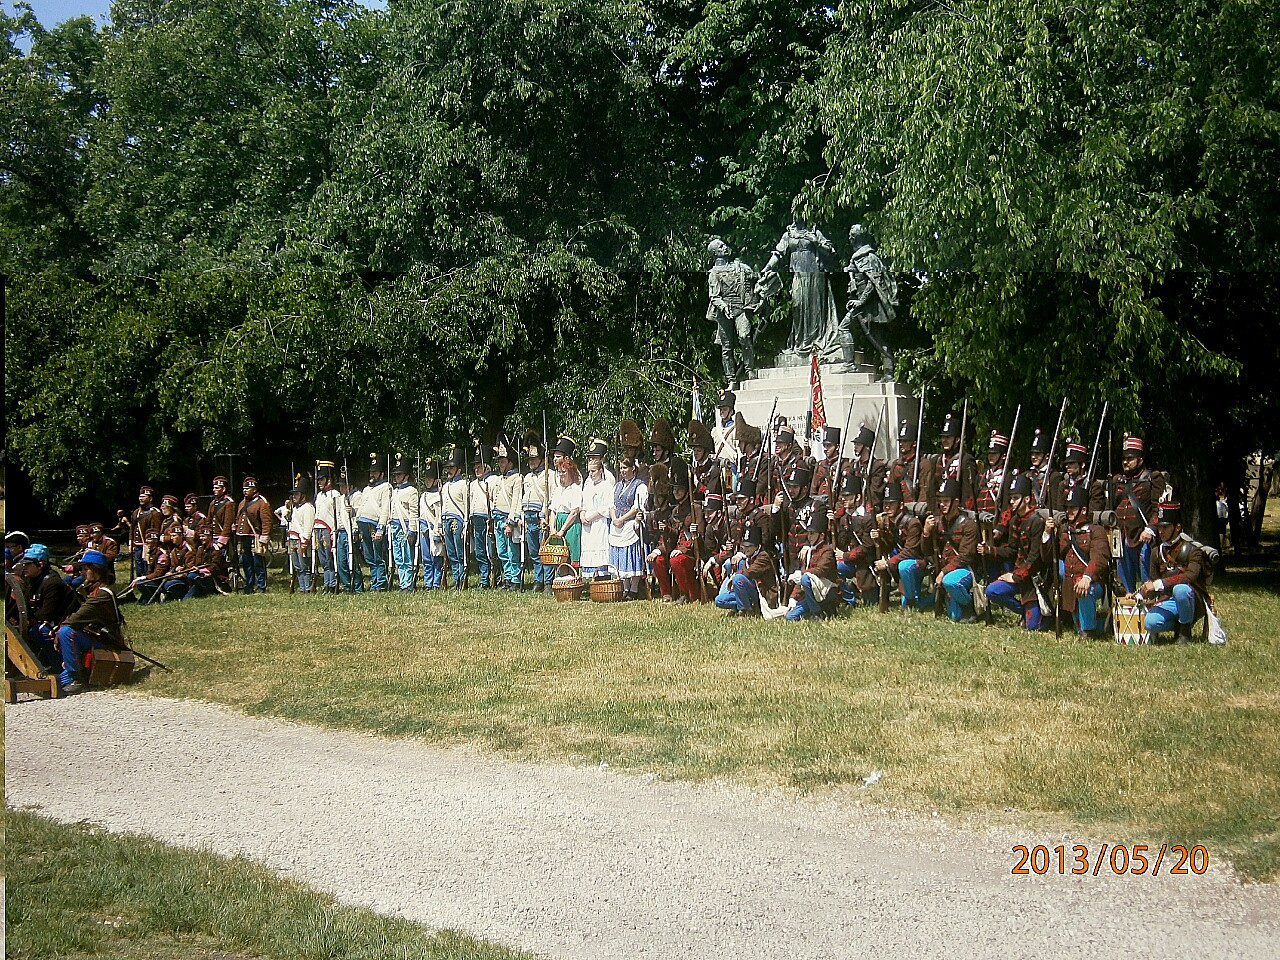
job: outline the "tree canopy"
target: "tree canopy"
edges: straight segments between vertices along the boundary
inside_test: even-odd
[[[900,371],[945,404],[970,397],[981,428],[1007,425],[1018,402],[1047,419],[1067,395],[1069,428],[1087,436],[1105,398],[1117,430],[1142,426],[1191,483],[1197,462],[1235,462],[1255,447],[1280,445],[1276,378],[1280,139],[1280,14],[1256,0],[1191,1],[1179,7],[1056,0],[928,3],[906,0],[780,5],[748,0],[695,4],[625,0],[395,0],[382,12],[342,0],[119,0],[106,27],[83,18],[47,28],[20,2],[4,17],[0,267],[6,275],[6,413],[9,454],[55,510],[85,493],[108,500],[147,475],[164,475],[220,449],[358,450],[371,445],[422,449],[533,425],[607,438],[622,416],[687,418],[689,378],[712,382],[711,327],[704,321],[706,240],[720,234],[758,266],[795,208],[814,215],[838,244],[853,221],[866,222],[912,294],[895,338],[908,345]]]

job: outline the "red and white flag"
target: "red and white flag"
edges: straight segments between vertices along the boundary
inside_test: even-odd
[[[810,382],[811,390],[811,409],[810,428],[813,435],[827,425],[820,374],[818,353],[816,347],[812,353]]]

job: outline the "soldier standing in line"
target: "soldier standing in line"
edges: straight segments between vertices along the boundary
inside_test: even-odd
[[[1076,440],[1068,440],[1064,460],[1064,470],[1061,487],[1059,504],[1051,504],[1052,509],[1060,511],[1066,509],[1065,504],[1071,490],[1077,487],[1084,488],[1087,481],[1086,465],[1088,460],[1088,450]],[[1091,512],[1101,512],[1107,508],[1105,485],[1101,479],[1094,479],[1086,491],[1088,507]]]
[[[523,478],[521,504],[523,523],[523,534],[528,560],[532,563],[533,573],[532,590],[539,593],[548,588],[555,571],[543,566],[540,555],[543,539],[543,516],[549,498],[551,479],[546,471],[545,452],[541,441],[531,430],[525,437],[523,451],[529,468]]]
[[[854,456],[847,464],[846,473],[862,478],[862,502],[869,513],[880,513],[883,508],[885,486],[887,482],[887,465],[885,461],[874,456],[873,446],[876,438],[874,431],[863,423],[853,441]]]
[[[116,573],[115,566],[119,551],[119,545],[116,540],[106,535],[104,524],[95,521],[90,527],[90,535],[89,548],[99,551],[106,557],[108,562],[105,572],[106,583],[112,586],[116,581]]]
[[[389,513],[389,533],[398,589],[403,592],[412,591],[415,585],[416,571],[414,559],[414,544],[418,538],[419,516],[419,492],[410,480],[412,472],[409,459],[401,452],[394,455],[391,471],[392,479]]]
[[[311,593],[311,576],[310,565],[312,536],[314,531],[316,510],[306,487],[307,480],[299,474],[291,491],[292,508],[289,513],[287,536],[288,555],[291,574],[295,577],[299,592]]]
[[[185,496],[183,502],[184,515],[182,519],[182,528],[184,536],[188,542],[193,542],[196,530],[206,519],[205,514],[199,510],[199,496],[193,492]]]
[[[469,482],[463,474],[466,464],[465,452],[455,443],[445,464],[446,479],[442,487],[442,512],[446,555],[450,568],[454,589],[460,590],[466,587],[467,563],[466,547],[467,523],[470,514],[469,491]]]
[[[920,489],[917,460],[917,426],[904,418],[899,424],[896,436],[899,454],[888,466],[886,472],[886,488],[897,487],[899,491],[898,500],[903,503],[920,501],[918,493]]]
[[[815,464],[811,481],[810,495],[826,497],[833,500],[839,494],[840,480],[835,474],[841,459],[841,428],[832,426],[824,426],[821,440],[824,457]]]
[[[1163,477],[1146,468],[1144,462],[1144,445],[1142,439],[1125,433],[1122,444],[1122,472],[1113,478],[1112,485],[1111,507],[1115,512],[1123,534],[1122,553],[1117,566],[1117,573],[1127,592],[1134,593],[1139,584],[1146,579],[1151,546],[1156,538],[1154,511],[1164,496],[1166,485]]]
[[[267,586],[267,551],[272,529],[272,511],[268,502],[259,492],[256,478],[250,475],[243,479],[243,497],[237,508],[234,530],[239,542],[240,560],[244,578],[244,593],[249,594],[254,592],[265,593]]]
[[[208,515],[213,530],[214,544],[224,552],[224,559],[230,562],[230,547],[234,533],[236,510],[235,501],[228,494],[229,482],[225,476],[214,476],[212,483],[213,496]]]
[[[972,454],[966,450],[961,456],[961,430],[964,425],[960,416],[948,411],[939,432],[940,453],[922,459],[920,484],[921,488],[929,493],[930,510],[937,511],[936,494],[943,480],[948,478],[957,479],[960,498],[958,509],[973,510],[978,483],[976,462]]]
[[[161,513],[153,504],[154,490],[150,485],[144,485],[139,489],[138,500],[139,506],[130,514],[130,545],[133,556],[134,578],[146,576],[148,565],[145,558],[146,534],[154,530],[158,535],[161,527]]]
[[[355,519],[363,495],[351,484],[345,463],[339,474],[339,499],[336,503],[337,516],[335,562],[342,591],[348,593],[364,593],[364,580],[360,557],[359,531]]]
[[[1032,439],[1030,455],[1030,466],[1027,474],[1031,479],[1033,487],[1033,495],[1038,505],[1049,507],[1063,502],[1062,484],[1063,478],[1061,473],[1053,469],[1053,465],[1049,460],[1053,444],[1051,437],[1043,432],[1040,428],[1036,428]]]
[[[977,573],[982,581],[990,583],[1006,571],[997,556],[1004,533],[1009,529],[1009,511],[1001,509],[1000,500],[1004,487],[1009,439],[993,429],[987,447],[987,466],[978,483],[975,505],[979,526],[978,562]]]
[[[389,526],[392,494],[391,487],[384,473],[383,458],[375,452],[369,454],[368,483],[361,493],[356,515],[356,527],[364,559],[370,570],[370,592],[380,592],[387,589],[387,531]]]
[[[437,590],[442,584],[444,561],[443,498],[439,477],[439,469],[436,461],[429,457],[424,460],[421,479],[422,483],[419,505],[419,553],[423,568],[423,590]]]
[[[498,475],[494,493],[493,514],[499,569],[496,575],[500,588],[509,591],[520,591],[522,587],[522,570],[518,545],[522,503],[523,483],[519,468],[519,454],[507,438],[501,436],[493,449],[497,461]]]
[[[493,532],[490,527],[499,479],[492,471],[489,462],[491,458],[483,443],[476,441],[474,447],[475,458],[473,463],[474,479],[469,483],[470,523],[472,552],[478,567],[480,589],[487,590],[496,586],[500,568],[495,562]]]
[[[341,496],[334,486],[334,475],[335,465],[333,461],[321,460],[316,463],[316,482],[318,490],[315,501],[314,538],[316,562],[316,568],[321,575],[323,592],[329,594],[338,593],[338,580],[335,559],[336,537],[335,531],[339,529],[338,511],[345,507]]]
[[[662,464],[670,468],[676,445],[675,437],[669,420],[662,418],[657,418],[654,422],[649,439],[653,465]]]
[[[717,404],[717,419],[711,430],[712,444],[710,448],[713,454],[727,464],[737,464],[742,453],[736,428],[739,420],[735,413],[736,396],[732,389],[725,389],[720,392]]]

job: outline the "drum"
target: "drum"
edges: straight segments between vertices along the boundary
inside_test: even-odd
[[[1113,628],[1116,642],[1125,645],[1146,645],[1151,641],[1144,625],[1146,606],[1138,601],[1117,598],[1114,602],[1113,613]]]

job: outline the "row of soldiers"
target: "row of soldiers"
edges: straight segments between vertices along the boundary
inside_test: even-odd
[[[647,435],[630,419],[619,424],[615,448],[595,437],[580,450],[568,436],[550,444],[531,432],[519,445],[506,440],[419,463],[403,455],[370,454],[367,485],[352,484],[345,462],[317,460],[314,489],[300,477],[284,510],[272,511],[252,476],[245,478],[240,502],[230,499],[225,477],[215,477],[212,504],[202,513],[196,495],[151,503],[155,491],[145,486],[126,526],[138,593],[167,600],[227,587],[225,575],[238,559],[245,592],[266,590],[266,558],[276,524],[285,531],[292,585],[303,591],[466,588],[475,569],[479,588],[547,590],[558,571],[540,558],[548,534],[570,542],[569,563],[591,576],[611,566],[628,581],[627,596],[639,596],[641,578],[654,595],[677,602],[714,598],[725,609],[802,618],[875,601],[888,591],[905,610],[933,605],[958,621],[990,617],[990,606],[1017,611],[1029,629],[1071,615],[1079,631],[1094,636],[1106,627],[1107,594],[1141,595],[1149,601],[1148,630],[1185,634],[1204,611],[1209,568],[1204,550],[1185,534],[1165,475],[1146,466],[1142,439],[1124,436],[1121,472],[1105,479],[1092,476],[1096,454],[1069,438],[1061,469],[1053,462],[1054,438],[1035,430],[1028,463],[1016,470],[1008,461],[1010,439],[993,430],[982,462],[962,446],[963,416],[944,415],[933,455],[918,450],[922,428],[905,419],[896,426],[897,457],[887,462],[873,455],[877,431],[861,425],[848,443],[835,426],[821,430],[822,457],[811,457],[783,417],[764,432],[735,411],[735,396],[725,390],[711,428],[694,419],[679,439],[669,421],[657,420]],[[610,542],[602,560],[582,532],[601,519]],[[634,529],[640,562],[616,551]],[[620,479],[604,463],[615,458]]]

